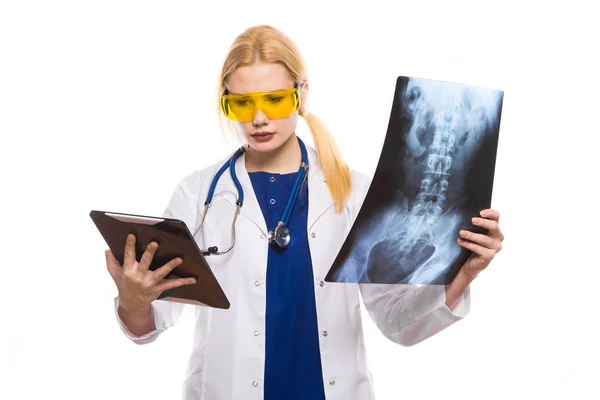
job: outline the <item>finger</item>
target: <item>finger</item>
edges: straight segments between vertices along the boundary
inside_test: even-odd
[[[150,266],[158,245],[156,242],[150,242],[147,247],[145,252],[143,254],[140,261],[139,266],[145,270],[149,269]]]
[[[196,283],[195,278],[178,278],[176,279],[164,279],[160,284],[156,285],[156,289],[161,292],[179,287]]]
[[[500,216],[499,212],[497,210],[491,209],[485,209],[481,211],[480,212],[481,217],[491,219],[496,221],[499,222]]]
[[[496,251],[485,247],[475,243],[460,238],[456,241],[463,247],[474,252],[476,254],[483,260],[488,263],[495,257]]]
[[[477,226],[484,228],[488,230],[491,236],[501,238],[502,241],[503,238],[498,222],[494,220],[476,217],[472,218],[472,223]]]
[[[130,234],[127,236],[124,257],[124,261],[123,266],[125,267],[129,267],[133,266],[136,260],[135,247],[136,238],[134,234]]]
[[[111,250],[107,249],[105,252],[105,256],[107,265],[107,268],[113,280],[116,282],[117,279],[121,272],[121,268],[119,262],[111,251]]]
[[[180,258],[175,258],[154,271],[153,275],[154,275],[156,282],[160,281],[168,275],[171,271],[182,263],[182,259]]]
[[[459,233],[461,237],[472,242],[482,245],[482,246],[490,249],[499,250],[501,249],[501,241],[493,237],[487,235],[476,233],[469,231],[465,230],[461,230]]]

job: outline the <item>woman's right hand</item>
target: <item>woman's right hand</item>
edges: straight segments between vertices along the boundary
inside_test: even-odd
[[[186,278],[164,279],[168,273],[182,263],[181,258],[175,258],[154,271],[148,269],[158,246],[156,242],[149,243],[139,262],[136,261],[135,246],[136,237],[130,233],[126,241],[123,267],[109,249],[105,252],[107,268],[118,289],[119,305],[122,309],[131,314],[141,314],[146,313],[152,303],[163,291],[195,283],[195,278]]]

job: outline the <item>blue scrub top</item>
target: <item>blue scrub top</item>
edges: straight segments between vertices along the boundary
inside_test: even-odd
[[[291,235],[290,245],[284,250],[278,250],[269,245],[266,284],[266,343],[264,389],[264,400],[325,400],[320,353],[314,289],[314,281],[307,234],[308,198],[308,188],[306,182],[302,187],[291,214],[288,225]],[[250,172],[250,178],[268,229],[273,229],[282,215],[298,173],[284,174],[275,174],[263,172]]]

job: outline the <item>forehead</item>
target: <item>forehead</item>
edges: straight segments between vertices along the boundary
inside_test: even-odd
[[[290,73],[282,64],[276,63],[261,64],[238,67],[229,77],[227,81],[227,86],[231,94],[238,94],[258,92],[268,92],[276,90],[284,89],[293,87],[294,81]]]

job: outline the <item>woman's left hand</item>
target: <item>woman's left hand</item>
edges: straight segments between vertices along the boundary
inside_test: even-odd
[[[477,226],[487,229],[488,231],[487,235],[464,230],[459,232],[460,236],[458,243],[463,247],[474,252],[462,267],[461,272],[465,274],[472,279],[474,278],[489,265],[492,260],[502,248],[502,242],[504,238],[499,226],[499,212],[492,209],[485,209],[480,212],[481,217],[474,217],[471,222]]]

